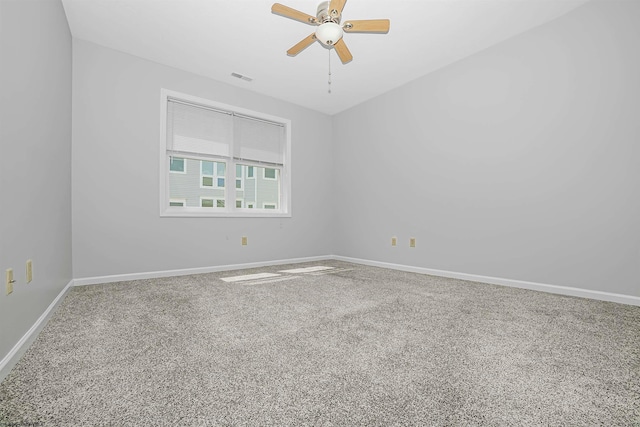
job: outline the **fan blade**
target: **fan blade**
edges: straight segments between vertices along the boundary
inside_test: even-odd
[[[295,56],[303,50],[312,44],[316,41],[316,37],[314,32],[307,37],[288,50],[287,53],[290,56]]]
[[[335,15],[331,14],[334,17],[340,16],[345,5],[346,1],[347,0],[331,0],[328,10],[330,14],[331,12],[331,11],[336,10],[337,14],[338,15]]]
[[[278,3],[274,3],[271,10],[273,13],[311,25],[317,25],[316,18],[312,16],[289,7]]]
[[[346,45],[342,37],[338,42],[333,45],[339,57],[343,64],[345,64],[349,62],[353,59],[353,57]]]
[[[344,23],[343,28],[345,32],[354,33],[354,32],[377,33],[388,33],[390,26],[390,21],[387,19],[380,19],[376,20],[351,20]]]

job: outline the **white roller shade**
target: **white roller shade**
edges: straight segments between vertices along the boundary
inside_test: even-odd
[[[239,116],[234,116],[234,157],[238,159],[282,165],[284,161],[285,131],[284,126],[270,122]]]
[[[167,149],[172,151],[230,157],[230,146],[233,136],[233,118],[231,114],[197,106],[176,102],[169,98],[168,107],[168,128]]]

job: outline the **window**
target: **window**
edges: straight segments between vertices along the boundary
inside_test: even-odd
[[[247,209],[254,209],[261,206],[261,209],[277,210],[277,203],[273,202],[281,199],[280,198],[281,180],[276,168],[265,168],[256,166],[240,165],[242,170],[242,174],[248,178],[251,173],[255,179],[247,179],[244,183],[242,194]],[[272,207],[274,204],[276,207]]]
[[[225,200],[223,199],[217,199],[200,197],[200,206],[203,208],[224,208],[225,206]]]
[[[171,156],[170,159],[170,172],[173,173],[186,173],[186,162],[184,158],[175,157]]]
[[[225,188],[225,176],[226,164],[221,162],[204,161],[200,161],[201,166],[200,185],[201,188],[213,187],[218,188]]]
[[[264,168],[264,179],[269,179],[274,180],[278,178],[276,178],[277,172],[277,170],[272,168]]]
[[[237,164],[236,167],[236,189],[238,190],[242,190],[243,188],[243,170],[242,165]]]
[[[290,216],[291,206],[290,121],[280,118],[162,89],[161,121],[162,129],[161,139],[160,216]]]

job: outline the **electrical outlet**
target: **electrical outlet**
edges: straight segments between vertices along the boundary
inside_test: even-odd
[[[32,281],[33,275],[32,264],[32,260],[28,259],[26,263],[26,282],[29,283]]]
[[[397,239],[396,237],[392,237],[391,240],[391,246],[397,246]]]
[[[412,248],[415,248],[416,246],[416,238],[412,238],[414,237],[410,238],[409,246]]]
[[[13,283],[15,283],[15,281],[13,278],[13,270],[11,269],[7,269],[6,272],[6,295],[12,294],[13,290]]]
[[[247,242],[247,238],[246,236],[242,236],[242,245],[245,245],[249,244]]]

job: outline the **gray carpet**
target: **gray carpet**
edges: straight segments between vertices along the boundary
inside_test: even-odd
[[[222,425],[278,426],[511,425],[575,425],[640,426],[640,307],[630,306],[375,268],[335,261],[119,283],[73,288],[30,349],[0,386],[0,425],[77,426],[197,426]],[[334,271],[286,275],[285,280],[271,279],[226,284],[221,277],[279,270],[312,265],[331,265]]]

